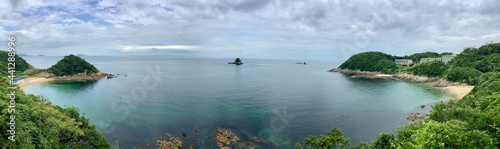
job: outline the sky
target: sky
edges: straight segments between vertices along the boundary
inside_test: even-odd
[[[0,42],[7,44],[7,37],[16,36],[17,53],[32,55],[61,56],[71,54],[82,54],[96,56],[156,56],[218,58],[238,57],[243,58],[316,60],[344,60],[357,53],[369,51],[379,51],[393,55],[403,56],[419,52],[448,52],[459,53],[466,47],[477,47],[492,42],[500,42],[500,0],[375,0],[191,0],[165,0],[159,1],[143,0],[0,0]]]

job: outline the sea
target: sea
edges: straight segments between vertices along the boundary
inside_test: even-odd
[[[368,79],[327,71],[340,65],[342,61],[307,61],[306,65],[296,63],[304,60],[242,59],[243,65],[227,64],[235,58],[216,59],[156,57],[121,57],[81,56],[87,61],[97,67],[100,71],[113,74],[114,78],[103,78],[97,81],[77,82],[54,82],[31,85],[23,89],[26,93],[40,95],[57,105],[64,107],[77,107],[107,139],[111,146],[123,148],[157,148],[157,140],[167,140],[171,137],[179,138],[185,145],[195,148],[216,148],[215,130],[219,128],[228,129],[242,136],[241,140],[249,140],[253,137],[259,138],[258,148],[293,148],[295,143],[303,141],[306,136],[311,135],[318,136],[337,127],[349,138],[352,145],[356,145],[362,142],[371,143],[381,132],[396,133],[398,126],[411,123],[406,118],[411,112],[424,114],[430,110],[430,104],[451,99],[452,95],[440,89],[431,87],[425,84],[411,83],[389,78]],[[38,68],[47,69],[63,57],[39,56],[25,56],[27,62]],[[422,104],[428,105],[421,109]]]

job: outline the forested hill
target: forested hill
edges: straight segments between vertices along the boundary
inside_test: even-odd
[[[55,74],[56,76],[73,75],[87,71],[87,75],[88,75],[99,72],[99,70],[91,64],[86,61],[80,57],[71,54],[71,55],[66,56],[61,60],[59,61],[54,65],[47,69],[47,72]]]
[[[436,57],[440,57],[444,55],[450,55],[454,54],[450,52],[446,52],[439,54],[434,52],[416,53],[409,56],[393,56],[385,53],[379,52],[365,52],[363,53],[356,54],[352,56],[346,61],[341,65],[340,64],[339,68],[344,69],[358,70],[365,71],[374,71],[391,74],[398,72],[398,66],[394,62],[395,59],[411,59],[415,62],[416,61],[420,61],[421,58]]]
[[[8,52],[6,51],[0,51],[0,75],[5,76],[9,73],[7,73],[8,71],[8,57],[9,59]],[[16,72],[22,72],[30,68],[30,65],[23,59],[17,55],[14,56],[15,60],[15,68]],[[10,67],[12,67],[11,65]]]
[[[386,73],[395,73],[397,66],[393,61],[397,58],[396,57],[380,52],[366,52],[362,53],[356,54],[352,56],[338,68],[355,70],[368,71],[376,71]]]

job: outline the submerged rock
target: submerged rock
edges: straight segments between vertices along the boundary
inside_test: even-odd
[[[425,115],[421,115],[420,113],[410,113],[410,116],[409,116],[405,119],[413,121],[423,119],[421,120],[425,119]]]
[[[423,104],[420,106],[422,109],[426,107],[426,106],[427,105]]]
[[[173,137],[169,139],[171,140],[170,141],[162,140],[157,140],[157,143],[159,147],[159,149],[179,149],[183,147],[183,142],[178,139],[179,138]]]

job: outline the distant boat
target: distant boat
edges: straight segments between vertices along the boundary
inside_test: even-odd
[[[306,65],[306,62],[296,62],[296,64],[302,64]]]

